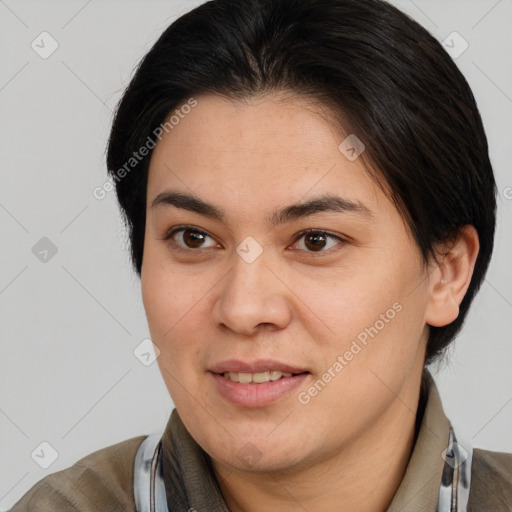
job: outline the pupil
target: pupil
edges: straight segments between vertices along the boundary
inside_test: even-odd
[[[311,234],[306,236],[305,243],[308,248],[313,250],[317,250],[322,249],[325,245],[325,236],[320,234]]]
[[[190,247],[191,247],[195,248],[200,247],[204,240],[204,235],[198,232],[193,231],[189,230],[185,230],[187,231],[184,231],[183,236],[185,243]]]

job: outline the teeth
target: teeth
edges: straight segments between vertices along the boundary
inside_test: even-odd
[[[239,373],[238,376],[239,382],[242,383],[248,383],[252,382],[252,374],[248,373]]]
[[[256,373],[252,373],[252,378],[249,382],[261,383],[268,382],[270,379],[269,373],[266,371],[264,372]],[[247,375],[251,375],[251,374],[244,374]]]
[[[271,381],[275,381],[283,377],[291,377],[292,373],[283,372],[277,371],[272,371],[268,371],[255,373],[231,372],[227,372],[223,374],[224,377],[229,379],[235,382],[246,383],[263,383]]]

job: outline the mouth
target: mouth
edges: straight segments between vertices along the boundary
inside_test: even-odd
[[[250,408],[267,406],[286,397],[310,375],[310,371],[298,366],[293,366],[276,361],[262,360],[251,363],[231,360],[218,364],[209,371],[212,376],[216,385],[216,389],[223,398],[238,406]]]
[[[223,377],[237,383],[248,384],[261,384],[269,382],[274,382],[284,378],[290,378],[295,376],[304,374],[309,372],[298,372],[294,373],[290,372],[284,372],[277,370],[265,370],[267,371],[254,373],[242,372],[226,372],[222,374]]]

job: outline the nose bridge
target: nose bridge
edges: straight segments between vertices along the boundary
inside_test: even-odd
[[[223,286],[215,308],[215,320],[235,331],[246,334],[252,334],[257,326],[261,324],[273,324],[277,329],[285,326],[289,320],[290,315],[289,308],[285,295],[286,289],[283,285],[268,268],[272,265],[270,252],[262,251],[255,257],[254,249],[248,241],[248,246],[243,243],[237,248],[237,254],[233,254],[233,262],[231,270],[223,281]],[[240,250],[249,249],[245,252]]]
[[[268,263],[268,259],[267,255],[262,255],[253,261],[247,261],[238,254],[233,259],[233,263],[231,275],[228,281],[229,285],[225,291],[229,293],[234,294],[240,299],[240,297],[247,297],[248,300],[262,298],[271,291],[267,281],[269,271],[267,267]]]

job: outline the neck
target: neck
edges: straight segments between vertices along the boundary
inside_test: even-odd
[[[421,372],[395,399],[384,415],[347,446],[332,454],[329,458],[296,470],[269,474],[240,471],[213,461],[213,467],[226,502],[231,512],[253,512],[264,510],[296,511],[301,509],[313,512],[364,510],[368,512],[383,512],[388,508],[404,476],[414,446],[416,435],[416,419],[421,379]]]

